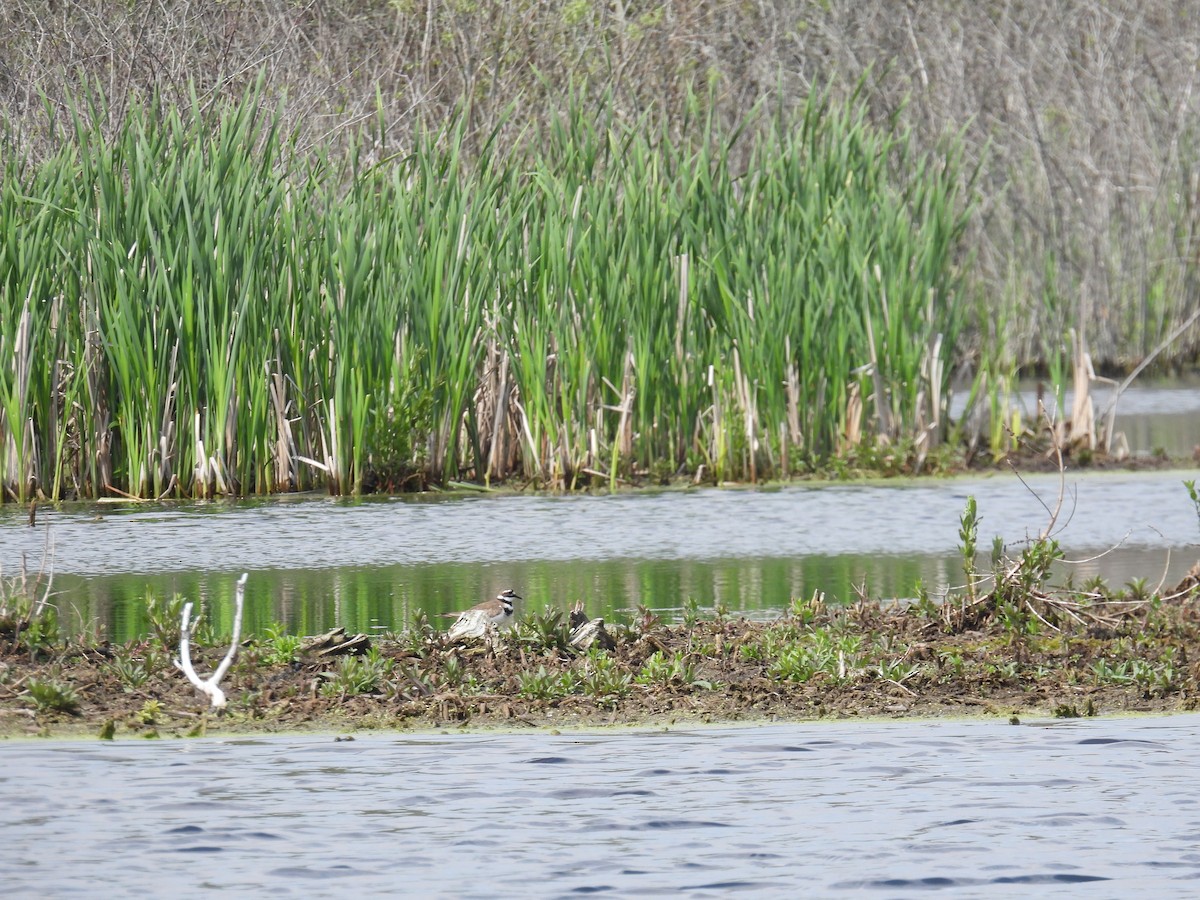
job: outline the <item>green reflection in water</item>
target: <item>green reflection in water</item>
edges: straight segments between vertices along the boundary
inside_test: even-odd
[[[432,617],[466,608],[510,586],[527,599],[517,610],[525,615],[551,605],[565,610],[581,599],[590,616],[602,615],[609,621],[629,621],[640,603],[656,610],[667,621],[675,620],[685,601],[694,600],[706,610],[723,604],[732,614],[766,618],[786,609],[792,598],[823,590],[830,602],[852,602],[863,585],[869,598],[911,597],[919,580],[932,592],[959,578],[956,559],[858,556],[690,561],[641,560],[462,564],[297,570],[252,570],[246,589],[245,632],[252,635],[279,621],[292,633],[317,634],[340,624],[352,632],[403,629],[419,608]],[[147,603],[153,597],[168,599],[177,594],[194,601],[211,618],[219,634],[230,631],[235,574],[192,572],[157,575],[61,576],[56,582],[61,623],[73,633],[98,626],[111,640],[126,641],[150,634]]]

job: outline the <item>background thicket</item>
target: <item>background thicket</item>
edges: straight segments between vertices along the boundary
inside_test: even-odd
[[[195,80],[207,102],[214,102],[266,73],[266,104],[286,95],[284,128],[298,127],[309,146],[336,146],[361,122],[377,120],[380,155],[409,144],[418,121],[451,116],[466,97],[466,149],[501,125],[500,143],[518,142],[527,119],[546,120],[562,109],[571,83],[614,94],[617,113],[633,120],[647,113],[680,130],[689,88],[715,89],[716,114],[729,124],[762,98],[799,107],[815,85],[849,94],[869,70],[865,95],[877,125],[911,125],[918,150],[935,148],[947,133],[962,133],[967,160],[982,162],[979,206],[968,241],[975,250],[971,274],[1014,361],[1053,364],[1070,327],[1082,325],[1097,366],[1129,369],[1198,303],[1197,262],[1200,7],[1187,0],[1066,0],[1060,3],[862,2],[858,0],[664,2],[405,0],[146,0],[10,0],[0,8],[0,116],[21,147],[44,153],[49,141],[38,109],[42,93],[61,106],[87,79],[101,83],[112,102],[110,128],[153,87],[186,105],[189,80]],[[1200,331],[1192,328],[1166,359],[1195,359]],[[984,328],[979,340],[998,340]]]

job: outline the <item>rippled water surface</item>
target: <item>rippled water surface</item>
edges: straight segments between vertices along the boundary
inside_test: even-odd
[[[382,894],[434,896],[722,895],[907,897],[939,892],[947,896],[1194,896],[1200,893],[1200,716],[1083,720],[1017,726],[979,722],[832,723],[647,732],[415,736],[373,735],[336,743],[329,737],[168,742],[15,743],[0,745],[0,878],[6,896],[197,896],[215,891],[312,897]]]
[[[40,523],[52,527],[57,547],[56,572],[77,574],[290,568],[627,559],[695,559],[873,554],[904,555],[953,550],[957,544],[959,517],[968,494],[977,497],[985,534],[993,531],[1014,542],[1041,530],[1060,490],[1058,476],[1040,475],[1021,481],[1003,474],[986,478],[800,486],[773,490],[711,489],[653,494],[468,496],[436,501],[427,496],[343,501],[314,498],[238,504],[138,505],[41,512]],[[1186,473],[1071,474],[1057,536],[1065,545],[1081,549],[1118,545],[1146,546],[1198,538],[1196,515],[1181,484]],[[10,568],[23,552],[37,559],[45,541],[41,529],[28,529],[24,511],[9,506],[0,520],[0,563]]]

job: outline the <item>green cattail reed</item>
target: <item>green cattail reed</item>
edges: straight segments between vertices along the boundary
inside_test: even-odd
[[[817,93],[794,116],[751,111],[736,133],[716,133],[695,96],[680,135],[643,121],[623,125],[574,101],[545,133],[529,134],[517,152],[502,152],[491,139],[466,141],[461,121],[425,133],[399,156],[378,159],[367,133],[339,158],[300,149],[254,90],[228,106],[175,108],[153,98],[128,110],[107,138],[108,111],[100,94],[80,100],[58,154],[34,168],[7,153],[0,202],[0,490],[6,498],[250,494],[318,487],[340,494],[456,480],[526,479],[566,487],[598,479],[613,485],[648,472],[705,471],[719,480],[783,477],[848,448],[846,440],[934,442],[947,434],[947,375],[965,319],[956,265],[966,212],[957,156],[914,160],[906,135],[872,131],[855,101],[836,106]]]

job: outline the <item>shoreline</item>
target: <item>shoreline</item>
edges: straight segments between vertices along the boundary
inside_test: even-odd
[[[961,465],[918,473],[904,471],[892,473],[874,469],[854,469],[842,474],[819,472],[755,481],[695,481],[691,475],[676,476],[662,483],[648,478],[638,482],[621,481],[615,490],[605,486],[582,484],[574,488],[507,481],[489,485],[455,481],[444,485],[429,484],[419,490],[336,495],[317,488],[264,494],[222,495],[211,497],[169,496],[146,498],[123,494],[96,499],[39,499],[23,505],[0,499],[0,510],[11,509],[30,516],[33,526],[44,510],[57,511],[91,510],[110,506],[186,506],[196,504],[283,503],[322,500],[353,503],[416,498],[431,500],[487,496],[502,497],[528,495],[559,496],[598,496],[636,494],[681,493],[702,490],[741,491],[778,491],[793,487],[815,487],[841,485],[902,485],[990,478],[1058,476],[1064,477],[1137,475],[1142,473],[1192,475],[1200,471],[1200,457],[1140,456],[1121,459],[1099,456],[1087,465],[1073,464],[1068,457],[1061,466],[1056,459],[1037,452],[1010,454],[993,463]]]
[[[340,730],[332,728],[297,728],[274,730],[226,730],[210,727],[203,736],[189,737],[183,734],[160,734],[156,737],[130,732],[102,740],[115,744],[182,744],[200,741],[211,742],[301,738],[338,743],[394,738],[436,738],[456,735],[477,737],[495,735],[541,734],[564,737],[640,733],[699,732],[798,726],[843,726],[915,725],[925,723],[1001,725],[1007,727],[1047,727],[1065,721],[1048,710],[1027,709],[1020,715],[995,715],[985,712],[969,712],[922,715],[849,715],[837,717],[755,718],[711,720],[684,719],[633,721],[611,724],[550,724],[526,725],[470,723],[385,728],[355,727]],[[0,745],[80,744],[99,740],[95,732],[80,726],[72,729],[57,729],[48,734],[15,733],[0,728]],[[1080,718],[1106,722],[1157,720],[1200,715],[1200,709],[1181,709],[1116,711]]]

